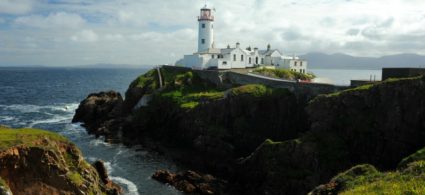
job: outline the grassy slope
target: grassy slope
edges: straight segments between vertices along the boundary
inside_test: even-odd
[[[404,169],[392,172],[387,172],[383,173],[379,172],[367,172],[367,174],[359,175],[346,180],[344,189],[339,193],[347,195],[356,194],[425,194],[425,161],[416,161],[411,163]],[[337,180],[338,178],[345,177],[351,172],[352,169],[348,171],[337,176]]]
[[[48,131],[37,129],[26,128],[18,129],[13,129],[6,127],[0,126],[0,151],[3,151],[13,147],[22,146],[30,148],[40,148],[44,150],[56,153],[59,156],[63,156],[65,164],[61,165],[63,163],[58,160],[58,166],[66,166],[69,171],[66,174],[70,182],[77,186],[81,186],[84,182],[84,177],[80,174],[85,170],[92,169],[91,165],[83,160],[81,162],[79,157],[77,157],[82,155],[78,148],[66,138],[56,133]],[[60,150],[61,144],[69,145],[70,149],[65,152]],[[94,189],[90,192],[99,192],[99,189]]]
[[[69,141],[64,137],[55,133],[47,131],[36,129],[31,129],[27,128],[21,129],[12,129],[4,127],[0,127],[0,150],[8,149],[8,148],[20,145],[24,145],[30,147],[40,147],[36,142],[44,138],[52,140],[64,142],[69,143]]]

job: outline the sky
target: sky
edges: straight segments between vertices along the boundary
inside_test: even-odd
[[[199,0],[29,0],[0,0],[0,66],[27,65],[68,66],[95,64],[99,63],[143,65],[172,64],[186,54],[190,54],[196,51],[197,45],[198,22],[196,18],[206,1]],[[425,54],[425,0],[247,0],[208,0],[208,6],[216,8],[214,29],[216,47],[234,46],[236,42],[240,42],[242,47],[254,47],[265,48],[268,43],[288,55],[299,55],[311,52],[336,53],[344,53],[356,56],[379,56],[406,53]]]

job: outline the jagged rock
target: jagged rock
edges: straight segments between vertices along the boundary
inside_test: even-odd
[[[86,99],[81,102],[71,122],[83,122],[87,126],[89,130],[96,134],[102,134],[103,130],[99,128],[104,122],[113,117],[118,117],[120,112],[119,110],[123,103],[123,99],[119,93],[112,91],[104,92],[90,94]]]
[[[106,169],[104,165],[104,162],[100,160],[99,160],[95,162],[94,161],[93,165],[98,173],[100,178],[104,184],[106,184],[110,182],[110,180],[108,178],[108,174]]]
[[[216,194],[222,194],[225,186],[225,182],[221,180],[217,179],[210,175],[202,175],[196,172],[192,171],[187,171],[175,174],[170,172],[166,170],[157,170],[152,177],[152,178],[160,182],[168,184],[175,187],[177,189],[186,193],[205,194],[205,195]]]

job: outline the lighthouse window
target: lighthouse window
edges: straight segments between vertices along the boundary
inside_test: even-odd
[[[236,61],[236,54],[234,54],[233,57],[233,61]]]
[[[244,59],[244,56],[242,54],[241,56],[241,60],[243,63]]]
[[[249,57],[249,64],[251,64],[251,57]]]
[[[205,24],[203,22],[202,27],[203,28],[205,28]]]
[[[205,44],[205,39],[203,39],[201,40],[202,44]]]

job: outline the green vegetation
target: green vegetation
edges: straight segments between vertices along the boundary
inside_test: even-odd
[[[340,95],[345,94],[352,92],[359,91],[363,91],[371,89],[374,86],[378,84],[365,84],[367,85],[362,85],[358,87],[344,90],[342,91],[340,91],[333,93],[325,95],[323,96],[328,97],[335,97]]]
[[[337,96],[351,92],[359,91],[363,91],[368,90],[375,86],[378,86],[383,84],[399,82],[417,80],[417,79],[421,79],[424,77],[422,76],[417,76],[417,77],[399,78],[390,78],[384,81],[376,83],[377,84],[370,84],[362,85],[358,87],[345,90],[325,95],[323,96],[328,97],[333,97]]]
[[[137,87],[141,88],[145,88],[152,91],[158,88],[159,87],[158,78],[157,72],[156,69],[153,69],[135,79],[130,85],[130,88],[134,88]]]
[[[421,194],[425,194],[425,176],[424,172],[425,168],[425,162],[421,160],[420,164],[420,168],[421,172],[413,173],[407,171],[383,173],[379,174],[365,175],[360,176],[348,182],[348,188],[341,193],[345,195],[358,194]],[[411,168],[417,167],[419,163],[410,164]]]
[[[166,88],[161,92],[158,95],[159,98],[165,98],[172,101],[180,107],[186,109],[190,109],[194,108],[200,104],[201,102],[212,101],[224,98],[224,92],[219,90],[214,86],[208,82],[204,81],[191,71],[181,70],[172,70],[163,68],[161,70],[164,82]]]
[[[77,186],[81,186],[84,182],[84,180],[82,176],[77,172],[69,172],[68,171],[67,176],[70,180],[71,182]]]
[[[316,77],[314,74],[310,73],[301,73],[289,70],[283,69],[269,69],[262,67],[264,68],[258,68],[253,71],[255,73],[270,77],[277,78],[292,80],[310,80],[315,78]]]
[[[27,128],[21,129],[12,129],[5,127],[0,127],[0,150],[2,150],[15,146],[23,144],[30,147],[33,146],[40,146],[36,142],[42,139],[55,140],[65,142],[69,142],[66,138],[62,136],[52,132],[36,129],[31,129]]]
[[[399,163],[398,167],[401,168],[406,168],[408,164],[409,164],[416,161],[421,161],[421,160],[425,161],[425,148],[424,148],[405,158]]]
[[[368,164],[355,166],[347,171],[338,175],[332,179],[325,190],[325,192],[330,192],[347,195],[362,194],[425,194],[425,167],[424,154],[425,148],[402,160],[398,171],[388,172],[383,173],[376,170],[374,166]]]
[[[261,97],[266,95],[270,95],[287,94],[290,92],[286,89],[270,88],[260,84],[247,84],[249,85],[245,85],[238,87],[232,88],[230,92],[230,95],[233,96],[246,95],[250,95],[256,97]]]

